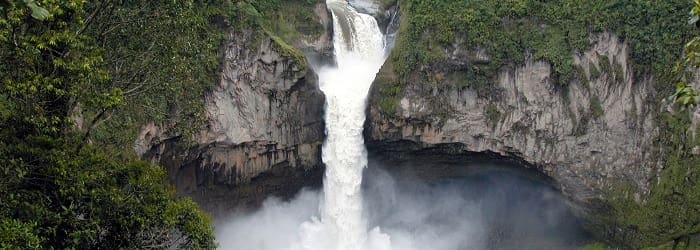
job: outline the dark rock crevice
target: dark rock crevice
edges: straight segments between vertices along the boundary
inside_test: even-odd
[[[418,177],[427,180],[435,180],[462,177],[490,171],[508,172],[526,179],[540,183],[562,192],[562,186],[558,181],[547,174],[544,166],[536,165],[526,161],[516,154],[503,154],[489,151],[479,152],[470,151],[466,146],[460,143],[421,144],[408,140],[398,140],[394,141],[370,141],[366,142],[370,161],[370,167],[380,166],[390,172],[398,172],[405,171],[407,167]],[[484,167],[485,164],[492,167]]]
[[[211,144],[198,148],[184,149],[175,141],[161,144],[149,151],[144,157],[149,158],[160,159],[160,164],[167,167],[168,179],[174,184],[178,195],[191,197],[206,211],[217,217],[225,216],[233,211],[241,210],[254,209],[262,203],[268,196],[276,196],[285,199],[291,198],[301,189],[305,187],[321,187],[324,169],[323,165],[303,165],[285,160],[278,162],[274,162],[275,155],[283,151],[285,159],[299,159],[298,149],[289,151],[277,149],[275,145],[264,142],[253,142],[242,145],[221,145]],[[265,172],[253,176],[249,176],[235,167],[213,161],[213,159],[222,155],[237,154],[242,152],[249,153],[257,150],[261,153],[255,158],[247,158],[248,161],[261,161],[270,166]],[[246,162],[245,165],[254,165],[254,163]]]
[[[480,209],[481,219],[479,227],[484,233],[483,238],[471,240],[482,241],[484,249],[539,249],[543,248],[562,249],[576,248],[590,241],[590,234],[585,229],[585,220],[583,212],[595,208],[571,201],[563,192],[561,183],[544,172],[545,167],[532,164],[513,154],[502,154],[490,151],[478,152],[470,151],[461,143],[421,144],[407,140],[385,141],[368,141],[369,166],[365,173],[365,180],[370,182],[367,187],[392,185],[386,183],[376,184],[375,175],[389,174],[395,182],[400,193],[410,192],[430,187],[434,195],[441,194],[440,188],[447,183],[466,183],[458,190],[449,190],[462,194],[463,198],[452,197],[458,200],[468,197],[464,209],[475,203]],[[528,228],[542,227],[552,230],[547,236],[539,236],[537,243],[530,242],[525,235],[532,233],[526,228],[516,229],[524,221],[537,221],[536,225],[532,225]],[[442,204],[431,204],[427,208],[441,211]],[[564,245],[555,246],[555,242],[566,238]],[[369,193],[370,203],[378,201],[372,198],[376,194]],[[557,222],[553,224],[545,218],[555,218]],[[512,241],[520,242],[519,246],[509,245]],[[383,196],[393,197],[390,193]],[[370,192],[380,192],[378,189]]]

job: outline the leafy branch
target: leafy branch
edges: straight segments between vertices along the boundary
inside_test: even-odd
[[[691,68],[695,69],[700,68],[700,36],[697,36],[685,45],[685,55],[677,65],[674,71],[681,78],[676,85],[676,90],[672,97],[674,101],[682,110],[695,108],[700,102],[700,91],[695,90],[692,85],[687,83],[689,77],[684,72]],[[694,6],[691,11],[688,23],[700,26],[700,0],[694,0]]]
[[[44,8],[40,6],[33,0],[23,0],[26,6],[30,8],[32,12],[31,15],[34,18],[38,20],[46,20],[50,15],[49,11]]]

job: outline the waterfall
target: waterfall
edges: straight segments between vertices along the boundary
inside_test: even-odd
[[[377,227],[370,231],[363,209],[363,200],[361,192],[362,173],[367,164],[367,154],[362,134],[368,91],[375,77],[386,58],[385,37],[381,32],[376,21],[372,16],[359,13],[344,0],[327,0],[327,4],[333,16],[335,57],[337,62],[337,67],[319,69],[320,89],[325,93],[327,102],[325,119],[327,138],[323,146],[323,160],[327,167],[324,180],[323,195],[320,207],[320,218],[315,218],[301,225],[299,245],[292,248],[312,250],[325,250],[390,249],[389,236],[382,234]]]
[[[353,6],[369,6],[358,0],[325,0],[333,18],[335,64],[315,67],[319,77],[320,87],[326,96],[325,119],[327,137],[322,149],[322,157],[326,167],[323,191],[302,189],[297,197],[288,201],[273,197],[266,200],[257,212],[234,216],[234,221],[217,228],[217,238],[222,244],[222,249],[249,250],[412,250],[434,249],[447,250],[471,249],[576,249],[580,243],[588,242],[587,234],[579,228],[578,221],[569,211],[566,201],[550,186],[546,186],[530,176],[521,180],[501,174],[514,174],[513,166],[488,163],[460,163],[447,161],[436,163],[424,162],[435,158],[415,155],[416,162],[405,165],[392,165],[395,169],[406,167],[431,174],[429,183],[417,176],[399,173],[394,175],[379,168],[367,170],[366,180],[362,179],[367,163],[367,153],[363,138],[363,129],[368,92],[391,47],[396,26],[387,29],[388,36],[383,35],[373,17],[358,12]],[[364,180],[365,191],[361,188]]]

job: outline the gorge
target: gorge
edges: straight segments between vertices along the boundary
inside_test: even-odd
[[[0,249],[214,249],[289,250],[334,249],[410,250],[437,249],[700,249],[700,68],[700,3],[684,0],[220,0],[93,0],[9,0],[0,2]]]
[[[387,51],[393,43],[391,34],[383,35],[374,17],[356,12],[355,7],[344,1],[329,0],[327,4],[333,18],[335,66],[313,66],[319,75],[320,88],[326,95],[326,138],[322,151],[326,170],[323,187],[320,192],[305,190],[290,201],[268,200],[260,210],[250,214],[235,215],[226,222],[219,222],[217,237],[226,249],[462,249],[514,249],[546,247],[570,248],[582,244],[586,235],[564,203],[564,199],[553,192],[542,177],[533,177],[525,171],[510,175],[507,170],[513,164],[483,163],[478,158],[439,164],[423,163],[412,168],[417,171],[433,172],[432,177],[399,175],[394,177],[379,170],[366,170],[367,157],[362,136],[367,94],[376,74],[386,58]],[[499,198],[498,192],[493,190],[527,190],[531,191]],[[355,6],[376,11],[377,7],[370,2],[354,1]],[[378,227],[368,231],[370,223],[374,225],[390,225],[388,234],[382,233]],[[542,217],[530,213],[539,206],[546,207]],[[423,196],[429,193],[444,204],[434,204]],[[490,195],[476,196],[477,189],[485,189]],[[528,183],[525,176],[530,176],[543,182]],[[530,216],[545,220],[538,226],[536,220],[527,222]],[[459,166],[475,160],[480,163],[467,166]],[[414,191],[406,185],[423,187]],[[548,234],[540,234],[537,230],[552,231]],[[490,186],[479,182],[497,182]],[[444,169],[436,173],[431,167]],[[364,198],[374,201],[365,205]],[[518,240],[530,243],[517,245]],[[378,173],[382,178],[366,173]],[[410,183],[398,185],[396,181]],[[409,213],[418,218],[406,217]],[[508,219],[502,218],[518,213]],[[363,171],[368,178],[363,180]],[[498,209],[505,214],[498,215]],[[502,229],[511,233],[501,233]]]
[[[402,27],[385,20],[414,15],[419,3],[407,2],[398,6],[368,7],[355,1],[355,5],[374,15],[384,25],[383,30],[391,29],[398,32],[397,47],[379,73],[371,89],[364,133],[370,156],[381,166],[405,165],[406,161],[428,165],[439,161],[443,165],[424,169],[423,174],[430,176],[461,176],[454,168],[471,161],[495,160],[513,163],[517,166],[536,170],[537,175],[544,175],[544,182],[568,198],[567,205],[587,230],[597,238],[634,248],[660,241],[682,242],[696,237],[694,232],[680,237],[652,231],[659,230],[677,231],[684,218],[664,225],[642,219],[650,214],[663,218],[678,216],[659,210],[648,210],[633,204],[666,203],[659,186],[675,185],[663,179],[662,144],[655,139],[671,131],[661,127],[658,112],[664,110],[658,103],[664,92],[651,72],[641,73],[629,43],[611,30],[585,34],[587,47],[570,53],[572,70],[566,81],[553,61],[529,58],[512,66],[495,70],[489,65],[505,60],[489,54],[487,49],[465,44],[458,40],[443,42],[440,48],[424,37],[408,41],[412,33],[421,29],[406,25],[406,19],[401,19]],[[418,55],[428,62],[414,61],[413,71],[403,73],[402,56],[412,53],[416,48],[438,54]],[[491,67],[493,79],[482,79]],[[680,168],[695,166],[694,160],[690,160]],[[473,8],[496,8],[484,3]],[[684,201],[677,204],[685,208],[690,205]],[[402,168],[390,167],[392,173]],[[494,83],[483,87],[483,81]],[[554,42],[562,42],[550,35]],[[621,226],[627,223],[637,226]]]

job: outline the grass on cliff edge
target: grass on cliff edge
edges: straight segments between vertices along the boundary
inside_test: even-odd
[[[630,45],[630,61],[636,77],[653,74],[659,79],[663,78],[680,55],[684,44],[694,33],[693,28],[686,24],[687,14],[692,5],[686,0],[655,1],[651,0],[593,0],[589,1],[567,0],[546,1],[534,0],[438,0],[432,1],[410,0],[400,0],[402,19],[395,49],[389,59],[394,66],[382,69],[396,75],[394,81],[377,81],[378,88],[389,88],[393,85],[401,86],[407,82],[426,82],[434,74],[443,74],[449,76],[447,80],[438,82],[439,86],[455,86],[475,89],[482,95],[488,94],[499,71],[519,66],[529,59],[549,62],[553,66],[554,80],[562,87],[566,87],[575,77],[573,54],[578,53],[590,47],[589,35],[599,32],[609,31],[617,34]],[[468,51],[483,49],[490,57],[487,62],[476,58],[458,58],[468,63],[460,67],[449,68],[443,63],[446,59],[443,49],[454,45]],[[396,96],[390,95],[393,91],[384,91],[390,94],[379,96],[385,108],[395,108]],[[388,115],[393,115],[396,110],[381,108]]]

